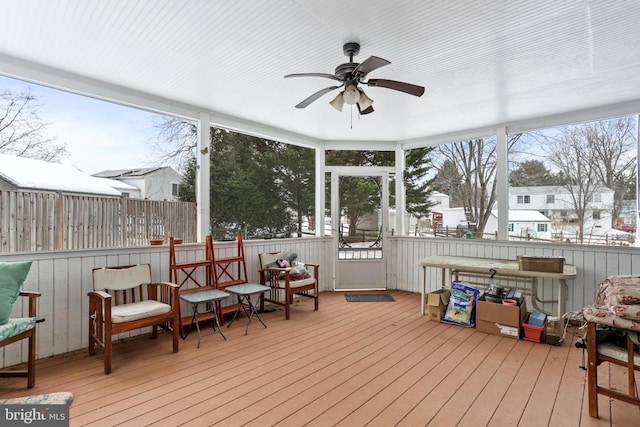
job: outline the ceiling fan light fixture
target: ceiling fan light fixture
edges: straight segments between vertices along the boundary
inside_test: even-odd
[[[360,90],[360,94],[359,98],[358,105],[362,111],[363,111],[370,107],[374,101],[365,94],[364,91]]]
[[[341,91],[331,102],[330,100],[330,105],[340,112],[342,112],[343,107],[344,103],[342,92]]]
[[[360,97],[360,93],[356,87],[356,86],[352,85],[348,85],[344,92],[342,93],[342,97],[345,103],[352,105],[357,103],[359,101]]]

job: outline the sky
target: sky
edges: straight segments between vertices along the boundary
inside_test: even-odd
[[[153,125],[156,114],[91,98],[6,77],[0,75],[0,90],[24,91],[28,90],[37,98],[39,106],[38,111],[40,118],[49,125],[47,134],[56,138],[58,143],[66,143],[69,156],[61,160],[61,164],[73,166],[84,172],[91,174],[105,170],[154,166],[155,152],[150,145],[156,135]]]

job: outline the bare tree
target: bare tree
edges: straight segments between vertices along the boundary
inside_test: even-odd
[[[440,158],[440,167],[455,165],[460,181],[460,185],[456,187],[459,191],[456,197],[460,197],[467,216],[467,220],[479,235],[483,233],[496,201],[496,182],[495,178],[496,172],[496,142],[494,138],[477,139],[442,145],[437,148]],[[520,138],[521,134],[509,135],[508,144],[508,149],[512,148]]]
[[[569,200],[563,201],[573,207],[573,211],[578,229],[578,239],[580,243],[584,243],[584,237],[586,218],[589,206],[600,186],[598,180],[596,161],[596,152],[593,145],[585,136],[583,127],[566,127],[556,136],[547,138],[546,143],[549,155],[549,161],[566,180],[565,188],[569,196]]]
[[[149,142],[157,156],[154,162],[158,164],[166,164],[174,166],[178,170],[185,170],[190,161],[195,157],[197,146],[197,129],[195,123],[181,118],[170,116],[157,116],[154,120],[154,128],[156,132],[156,139]],[[210,135],[210,141],[213,141],[213,135]]]
[[[54,162],[68,155],[66,144],[56,144],[56,138],[46,136],[46,129],[49,124],[42,121],[38,113],[39,106],[35,97],[29,92],[15,92],[7,90],[0,92],[0,153]]]
[[[558,133],[551,136],[543,136],[543,140],[549,154],[549,161],[565,179],[565,186],[572,200],[566,201],[572,206],[577,220],[578,238],[583,243],[587,218],[594,197],[603,186],[615,191],[611,219],[614,227],[622,209],[623,201],[631,192],[634,187],[636,159],[636,126],[635,119],[631,117],[622,118],[592,122],[561,128]]]
[[[614,191],[614,203],[612,211],[612,227],[616,227],[623,205],[623,200],[634,186],[635,179],[636,151],[636,119],[630,117],[618,118],[620,119],[593,122],[584,124],[579,127],[584,137],[592,148],[594,157],[592,160],[595,164],[595,172],[598,179],[602,184]]]

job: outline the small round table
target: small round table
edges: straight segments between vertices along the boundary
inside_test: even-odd
[[[242,309],[248,317],[248,322],[245,328],[245,335],[247,335],[249,325],[254,315],[262,324],[265,328],[267,327],[260,317],[254,305],[251,300],[251,296],[261,294],[271,289],[267,286],[256,284],[247,283],[244,284],[235,285],[224,288],[228,292],[237,295],[238,299],[238,307],[227,327],[231,326],[240,310]]]
[[[198,336],[198,340],[197,347],[200,348],[201,334],[197,317],[198,315],[198,305],[204,303],[210,303],[212,308],[211,310],[214,320],[213,331],[210,335],[215,333],[217,324],[218,328],[218,331],[222,337],[226,340],[226,338],[222,332],[218,318],[217,307],[218,301],[226,298],[230,296],[229,293],[216,289],[209,289],[207,290],[202,290],[181,294],[180,299],[192,305],[193,311],[193,315],[188,332],[184,335],[183,339],[187,338],[195,322]]]

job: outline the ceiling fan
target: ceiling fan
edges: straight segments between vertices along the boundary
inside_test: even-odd
[[[285,78],[294,77],[323,77],[341,82],[340,85],[327,87],[313,94],[295,106],[297,108],[304,108],[325,94],[342,87],[346,88],[336,96],[329,104],[341,112],[345,103],[351,105],[356,104],[360,114],[368,114],[374,111],[372,106],[373,100],[366,95],[359,85],[365,85],[392,89],[419,97],[423,95],[425,88],[420,86],[398,81],[383,79],[365,79],[369,73],[383,66],[390,64],[387,60],[375,56],[371,56],[361,63],[353,63],[353,57],[359,53],[360,49],[359,43],[352,42],[344,44],[343,49],[344,54],[349,57],[349,62],[337,66],[334,74],[322,73],[300,73],[284,75]]]

